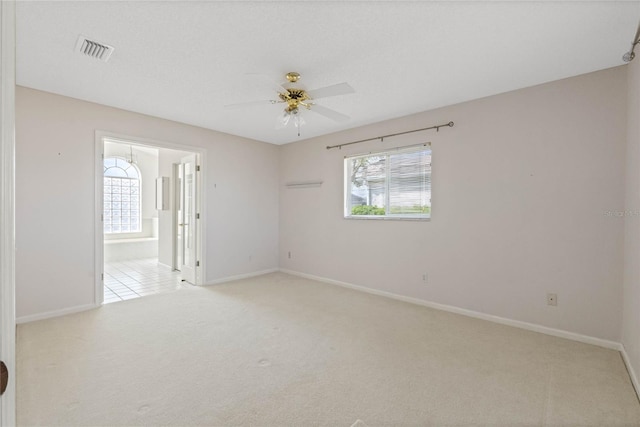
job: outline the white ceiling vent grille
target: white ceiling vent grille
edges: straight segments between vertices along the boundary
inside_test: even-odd
[[[76,47],[76,51],[82,54],[102,61],[107,62],[115,49],[111,46],[88,39],[84,36],[80,36],[77,42]]]

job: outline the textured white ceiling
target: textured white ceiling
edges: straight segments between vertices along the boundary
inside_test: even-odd
[[[17,2],[17,82],[21,85],[277,144],[286,143],[623,64],[621,56],[629,48],[640,18],[640,2],[313,2],[205,2],[183,1],[159,2],[111,2],[75,1],[67,2]],[[247,73],[263,73],[282,83],[288,70],[302,73],[301,87],[311,89],[345,81],[356,90],[356,94],[327,98],[318,103],[352,116],[347,123],[337,123],[307,111],[300,138],[293,127],[275,130],[275,118],[282,110],[282,105],[265,105],[236,110],[223,109],[225,104],[274,98],[275,92],[243,75]],[[116,47],[108,64],[81,55],[73,51],[79,34]]]

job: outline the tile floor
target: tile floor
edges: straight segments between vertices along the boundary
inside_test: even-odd
[[[157,258],[152,258],[148,259],[140,259],[105,263],[104,292],[104,304],[136,298],[143,296],[176,290],[184,286],[188,286],[185,282],[181,282],[180,271],[172,271],[169,267],[158,264]]]

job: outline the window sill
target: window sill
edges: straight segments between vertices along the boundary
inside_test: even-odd
[[[429,222],[431,219],[431,217],[414,217],[392,216],[370,215],[363,215],[361,216],[344,216],[344,219],[351,220],[366,220],[389,221],[424,221]]]

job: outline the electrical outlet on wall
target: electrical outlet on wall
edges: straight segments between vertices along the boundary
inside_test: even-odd
[[[288,258],[291,259],[291,251],[289,251],[288,254]]]
[[[425,284],[428,283],[428,272],[427,274],[426,272],[422,274],[422,280]]]
[[[553,293],[548,293],[547,296],[547,304],[551,306],[557,306],[557,294]]]

